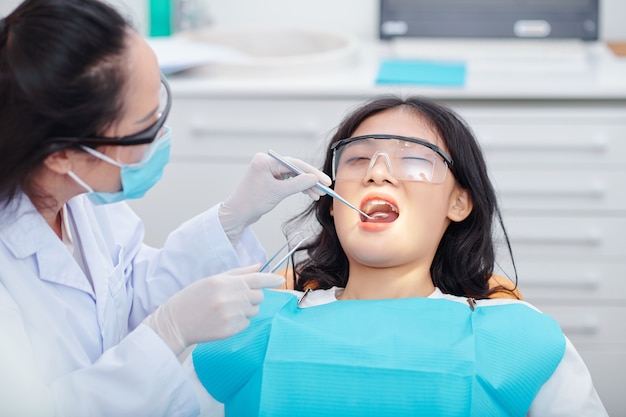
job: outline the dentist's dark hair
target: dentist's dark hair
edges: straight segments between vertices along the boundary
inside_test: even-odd
[[[11,13],[0,21],[0,208],[7,206],[21,190],[25,192],[37,201],[47,197],[37,190],[31,180],[32,173],[39,167],[46,156],[66,145],[51,146],[46,142],[49,137],[83,137],[99,134],[118,120],[122,111],[121,95],[126,82],[126,42],[129,25],[115,9],[98,0],[25,0]]]
[[[509,289],[501,286],[489,288],[489,280],[493,273],[495,262],[494,235],[494,218],[498,222],[512,260],[517,284],[517,275],[509,240],[503,224],[495,190],[488,176],[486,165],[481,149],[470,128],[454,111],[442,105],[420,97],[411,97],[404,99],[394,96],[382,96],[373,99],[355,110],[339,125],[327,148],[323,170],[327,174],[331,174],[332,154],[331,145],[342,139],[351,137],[360,124],[370,117],[386,110],[400,107],[412,111],[426,120],[445,143],[453,162],[450,169],[459,186],[468,191],[473,203],[473,209],[467,218],[460,222],[451,222],[441,239],[430,269],[434,285],[444,293],[481,299],[500,291],[513,292]],[[345,287],[348,279],[349,265],[346,255],[340,244],[330,212],[332,201],[330,196],[324,196],[314,202],[301,214],[286,224],[287,231],[314,215],[321,226],[320,232],[301,249],[307,251],[307,258],[295,263],[293,272],[296,289],[303,290],[307,288],[329,289],[333,286]]]

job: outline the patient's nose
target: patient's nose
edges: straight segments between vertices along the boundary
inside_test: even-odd
[[[397,181],[393,174],[393,167],[390,158],[386,152],[376,152],[372,157],[364,180],[367,182],[373,182],[378,184],[386,182],[395,184]]]

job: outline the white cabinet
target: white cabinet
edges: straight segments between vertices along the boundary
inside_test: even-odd
[[[626,100],[546,101],[448,98],[443,101],[457,110],[470,124],[483,146],[491,175],[501,200],[505,224],[510,235],[518,270],[520,290],[526,299],[556,318],[586,361],[600,395],[612,416],[625,416],[626,403],[622,388],[626,385],[626,136]],[[191,94],[176,96],[169,122],[173,132],[172,161],[166,170],[165,177],[144,199],[131,203],[146,222],[148,242],[159,245],[169,231],[191,216],[226,198],[240,179],[254,153],[273,149],[285,155],[296,156],[320,166],[324,145],[346,112],[362,101],[359,96],[296,97],[226,96],[212,99],[210,95]],[[280,224],[308,202],[305,197],[293,196],[254,226],[268,251],[273,251],[284,243]],[[511,272],[509,260],[501,250],[499,262],[505,271]]]
[[[606,102],[589,100],[578,102],[484,102],[471,104],[457,103],[460,112],[468,121],[481,141],[495,186],[501,200],[505,224],[511,240],[518,272],[519,286],[524,298],[557,319],[589,367],[597,389],[611,416],[626,416],[626,404],[622,389],[626,384],[626,205],[626,102]],[[500,262],[505,271],[511,271],[510,263],[501,249]]]

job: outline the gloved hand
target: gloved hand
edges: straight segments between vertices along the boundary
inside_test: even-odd
[[[327,175],[308,164],[296,158],[286,157],[284,158],[307,173],[294,176],[292,172],[267,154],[257,153],[253,158],[243,179],[231,195],[220,207],[218,211],[220,222],[231,243],[235,244],[238,240],[245,227],[255,222],[263,215],[271,210],[286,197],[299,192],[304,192],[316,201],[324,193],[313,185],[320,180],[325,185],[331,185],[331,180]]]
[[[243,330],[249,325],[250,319],[258,313],[263,297],[262,288],[283,286],[286,280],[280,275],[256,272],[262,265],[255,265],[236,269],[199,280],[180,291],[163,304],[143,321],[159,335],[176,355],[182,353],[184,349],[192,344],[227,338]]]

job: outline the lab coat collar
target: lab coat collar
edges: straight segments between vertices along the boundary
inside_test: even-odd
[[[5,209],[0,217],[0,239],[15,258],[22,259],[33,256],[36,258],[37,275],[43,280],[75,288],[93,295],[93,291],[86,277],[63,242],[56,235],[25,194],[21,194]]]

